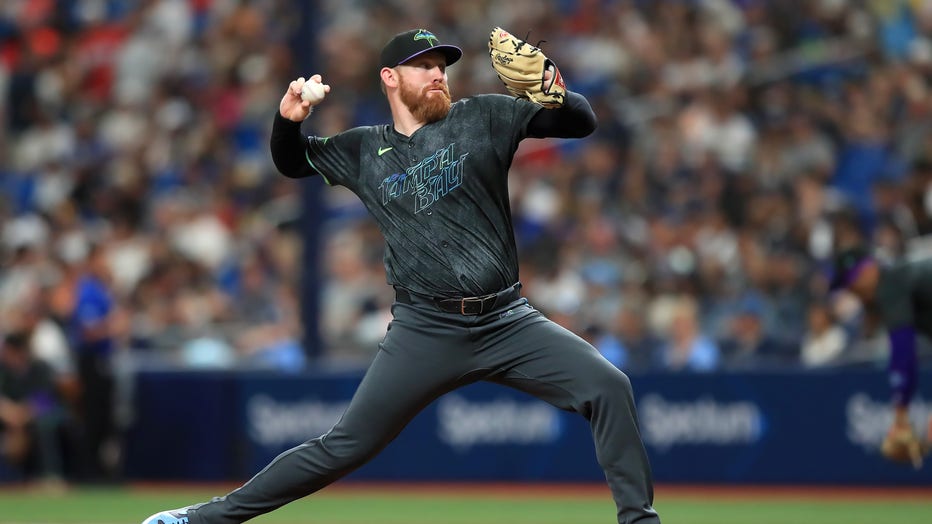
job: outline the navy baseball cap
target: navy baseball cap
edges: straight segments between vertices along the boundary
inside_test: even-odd
[[[382,49],[380,60],[380,67],[387,67],[392,68],[404,63],[428,51],[440,51],[445,57],[447,66],[451,65],[460,59],[463,51],[458,47],[450,45],[442,45],[434,34],[425,29],[413,29],[394,36]]]
[[[855,246],[841,251],[835,256],[833,264],[829,290],[834,291],[847,287],[854,281],[867,262],[873,260],[870,251],[862,246]]]

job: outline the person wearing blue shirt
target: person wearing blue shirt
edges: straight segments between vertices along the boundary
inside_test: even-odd
[[[114,435],[114,394],[115,388],[112,365],[115,344],[112,334],[111,319],[115,305],[109,289],[109,272],[103,252],[99,247],[94,247],[89,255],[83,272],[78,278],[75,289],[75,300],[71,320],[71,337],[78,364],[79,378],[82,390],[78,410],[81,427],[82,444],[79,462],[81,473],[89,481],[105,480],[107,476],[113,473],[104,459],[104,448]]]

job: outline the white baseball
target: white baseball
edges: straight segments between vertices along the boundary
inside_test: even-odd
[[[325,97],[326,93],[322,84],[319,82],[308,80],[303,85],[301,92],[301,98],[305,101],[309,101],[313,104],[320,102]]]

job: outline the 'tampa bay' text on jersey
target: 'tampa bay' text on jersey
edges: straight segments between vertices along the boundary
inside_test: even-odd
[[[307,159],[313,172],[322,175],[329,184],[345,186],[359,197],[374,218],[386,241],[385,264],[388,283],[431,296],[477,296],[503,289],[517,282],[517,255],[508,195],[507,174],[519,142],[527,136],[527,124],[541,107],[527,101],[497,94],[485,94],[456,101],[445,118],[420,128],[409,137],[398,132],[390,125],[357,127],[330,137],[307,137]]]

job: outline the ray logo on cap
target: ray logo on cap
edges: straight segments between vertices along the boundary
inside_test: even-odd
[[[423,29],[419,29],[413,38],[415,41],[422,40],[427,40],[430,45],[433,46],[438,45],[439,41],[436,36],[429,31]]]

